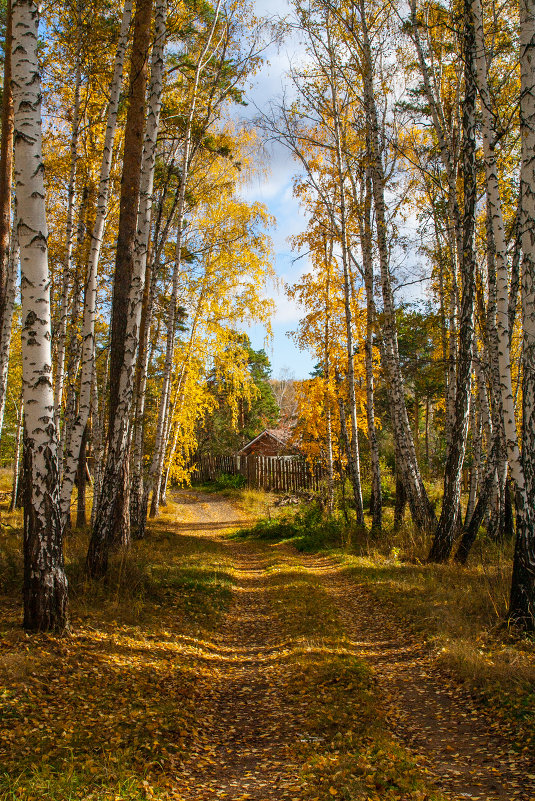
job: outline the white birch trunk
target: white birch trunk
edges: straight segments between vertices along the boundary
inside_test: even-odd
[[[152,313],[155,297],[156,277],[154,273],[154,264],[149,264],[146,269],[145,280],[146,305],[142,313],[138,363],[137,367],[136,388],[132,461],[132,475],[130,495],[130,519],[133,533],[136,538],[143,538],[145,526],[145,516],[143,510],[143,486],[144,482],[143,459],[144,426],[145,406],[149,359],[149,345],[152,321]]]
[[[476,401],[477,396],[472,396],[470,404],[470,424],[472,435],[472,463],[470,475],[469,495],[465,514],[464,527],[468,525],[475,509],[477,494],[479,483],[479,476],[481,461],[481,454],[482,450],[481,445],[481,431],[482,427],[481,422],[481,415],[478,411]]]
[[[0,333],[0,437],[2,432],[7,390],[10,349],[12,325],[17,286],[17,276],[19,260],[19,250],[17,233],[15,226],[11,233],[10,249],[7,267],[5,294],[5,305],[2,329]]]
[[[523,257],[522,272],[523,369],[523,473],[525,481],[523,497],[517,498],[517,532],[509,613],[511,620],[529,631],[535,630],[535,398],[535,4],[534,0],[520,0],[520,38],[521,94],[520,119],[522,151],[521,172],[521,222]]]
[[[475,286],[476,267],[475,240],[474,242],[477,198],[475,121],[476,117],[476,87],[474,71],[475,49],[475,34],[470,0],[465,0],[463,14],[464,97],[462,107],[463,204],[463,225],[461,271],[462,293],[459,321],[459,339],[457,354],[454,413],[445,462],[442,507],[429,556],[429,561],[442,562],[449,559],[453,545],[460,523],[462,469],[465,455],[469,421],[470,397],[474,333]]]
[[[58,436],[59,450],[61,454],[60,420],[64,380],[69,294],[71,282],[74,235],[75,180],[78,155],[78,144],[80,124],[81,78],[81,48],[78,41],[76,48],[75,80],[74,91],[73,118],[70,145],[70,157],[69,176],[67,192],[66,249],[63,271],[62,287],[59,306],[59,326],[57,334],[57,343],[54,388],[55,423]],[[77,40],[80,34],[80,9],[77,8]]]
[[[487,62],[485,48],[481,0],[472,0],[472,11],[474,19],[476,46],[476,69],[478,89],[481,101],[483,146],[486,180],[487,198],[494,242],[497,292],[496,299],[496,322],[498,342],[498,358],[504,426],[508,457],[511,475],[520,492],[524,493],[524,483],[516,425],[510,361],[509,334],[509,299],[507,249],[495,151],[495,132],[491,101],[487,77]]]
[[[166,498],[171,470],[174,460],[181,428],[180,418],[185,402],[185,391],[182,391],[179,396],[178,390],[170,410],[166,427],[166,442],[169,441],[176,408],[179,399],[180,397],[180,404],[178,418],[175,428],[172,444],[169,453],[164,477],[161,483],[160,500],[161,505],[165,506],[167,502]],[[161,470],[163,476],[163,471],[164,463],[162,462]]]
[[[331,336],[330,332],[331,310],[331,269],[333,250],[333,240],[331,236],[329,248],[325,247],[325,265],[327,273],[325,287],[325,312],[324,335],[324,360],[325,398],[326,432],[327,468],[328,509],[331,515],[334,508],[334,473],[333,450],[332,423],[331,371],[330,356]]]
[[[373,260],[371,206],[372,200],[371,177],[367,172],[364,183],[363,217],[359,222],[359,227],[366,299],[366,331],[365,354],[367,408],[367,425],[372,475],[370,501],[372,520],[372,531],[379,532],[382,527],[382,494],[380,456],[375,419],[375,397],[373,367],[373,337],[376,321],[376,312],[374,296],[374,275]]]
[[[114,139],[117,125],[117,117],[125,56],[132,13],[132,0],[125,0],[111,86],[110,99],[107,112],[107,121],[100,175],[96,214],[92,235],[87,277],[82,328],[82,347],[80,393],[78,411],[72,430],[69,448],[65,453],[64,471],[61,492],[61,507],[62,519],[64,524],[70,512],[71,499],[83,435],[90,412],[94,369],[95,339],[95,326],[97,299],[97,273],[107,211]]]
[[[17,206],[17,227],[20,249],[22,301],[22,351],[25,430],[24,599],[24,626],[29,629],[62,631],[68,626],[67,605],[67,583],[63,563],[62,530],[60,514],[56,432],[54,418],[54,395],[52,382],[50,281],[49,277],[42,146],[41,91],[38,57],[38,9],[33,0],[13,0],[13,73],[15,182]]]
[[[385,204],[385,183],[379,132],[379,125],[374,94],[372,53],[368,32],[365,7],[361,1],[360,10],[362,35],[364,99],[368,124],[369,149],[378,246],[383,306],[383,342],[381,350],[381,361],[385,371],[396,446],[396,461],[403,479],[404,488],[414,521],[422,530],[432,530],[436,522],[434,511],[429,501],[420,472],[416,456],[414,441],[405,403],[404,386],[401,372],[397,342],[397,330],[393,294],[390,275]]]
[[[77,404],[77,389],[81,352],[80,312],[83,307],[83,280],[81,259],[77,258],[73,263],[72,300],[68,332],[68,343],[66,349],[66,363],[64,385],[65,402],[62,435],[59,444],[59,464],[63,466],[65,451],[69,451]],[[88,194],[87,186],[82,193],[79,211],[77,243],[77,251],[79,257],[82,248],[85,234],[85,221],[87,212]]]
[[[92,435],[92,445],[94,465],[93,474],[93,494],[91,516],[91,527],[93,527],[101,489],[104,457],[104,404],[102,404],[102,409],[99,409],[98,385],[96,372],[95,368],[92,382],[91,393]]]
[[[336,67],[330,32],[330,20],[327,16],[326,29],[327,33],[328,53],[330,61],[328,70],[333,118],[333,127],[337,175],[339,187],[340,213],[340,230],[344,284],[344,302],[346,334],[347,357],[348,361],[347,372],[351,427],[351,445],[348,456],[350,462],[349,467],[353,490],[357,526],[365,527],[364,513],[360,477],[360,464],[358,438],[354,365],[353,323],[351,305],[351,287],[346,220],[346,203],[345,178],[343,166],[341,133],[340,126],[340,114],[337,89]]]

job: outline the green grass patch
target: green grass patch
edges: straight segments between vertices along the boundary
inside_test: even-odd
[[[296,510],[283,510],[276,516],[261,519],[249,527],[243,528],[234,535],[237,538],[262,540],[272,542],[287,542],[293,545],[299,552],[314,552],[342,547],[350,542],[351,534],[351,528],[341,517],[327,516],[319,504],[311,503],[305,507],[301,507]]]

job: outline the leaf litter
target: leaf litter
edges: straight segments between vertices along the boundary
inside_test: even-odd
[[[173,581],[145,601],[145,613],[134,623],[120,609],[112,620],[100,608],[78,615],[72,637],[61,640],[48,636],[28,638],[13,625],[16,606],[5,598],[6,623],[1,638],[2,693],[0,703],[2,723],[0,799],[173,799],[177,801],[215,800],[346,801],[436,801],[447,798],[535,800],[535,771],[528,755],[504,734],[500,723],[439,669],[423,643],[405,632],[390,611],[375,600],[365,587],[356,585],[333,558],[299,554],[288,546],[236,541],[225,534],[246,518],[229,500],[189,492],[181,494],[165,520],[153,529],[145,547],[158,573],[173,572]]]

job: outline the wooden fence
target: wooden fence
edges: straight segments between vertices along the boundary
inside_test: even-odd
[[[302,458],[252,455],[248,456],[213,456],[207,455],[195,458],[192,480],[203,482],[216,480],[221,474],[243,475],[246,480],[247,486],[253,488],[262,488],[268,491],[283,492],[296,492],[304,490],[318,490],[322,481],[326,475],[326,471],[322,464],[318,463],[311,464]]]

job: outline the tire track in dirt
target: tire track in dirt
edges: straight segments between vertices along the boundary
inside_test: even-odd
[[[500,723],[474,699],[466,688],[456,682],[438,667],[432,653],[421,640],[407,633],[389,611],[363,586],[356,585],[335,562],[321,563],[319,568],[314,566],[314,557],[306,558],[310,569],[318,575],[323,586],[336,605],[353,649],[374,669],[392,733],[417,756],[418,761],[435,779],[436,785],[455,799],[467,798],[482,801],[535,801],[535,769],[531,758],[511,748],[511,742],[499,732]]]
[[[206,660],[212,674],[213,692],[205,707],[199,711],[200,728],[186,760],[179,768],[179,797],[185,801],[204,801],[210,799],[281,801],[298,801],[300,793],[300,768],[291,755],[294,739],[299,733],[299,723],[282,704],[285,680],[284,669],[279,660],[284,658],[283,633],[275,627],[266,593],[266,571],[271,558],[249,545],[225,539],[221,535],[230,528],[245,524],[248,518],[230,503],[212,496],[197,495],[198,504],[188,509],[188,522],[184,526],[190,536],[216,538],[225,548],[225,556],[232,564],[235,585],[233,603],[207,649],[203,648],[199,656],[200,661]]]
[[[391,733],[416,756],[419,765],[433,778],[433,784],[454,800],[468,798],[480,801],[535,801],[534,767],[528,758],[512,750],[506,737],[500,736],[498,723],[461,687],[439,670],[432,654],[420,639],[407,634],[392,612],[379,603],[364,586],[360,586],[347,576],[343,567],[330,557],[299,554],[289,547],[230,540],[223,535],[248,519],[235,505],[218,497],[190,493],[177,499],[189,504],[184,530],[191,536],[218,540],[232,566],[235,583],[232,606],[209,645],[199,648],[198,661],[207,663],[212,673],[212,691],[199,713],[200,727],[187,759],[177,769],[181,800],[192,801],[256,799],[260,801],[298,801],[305,794],[293,746],[303,735],[303,712],[285,704],[285,689],[291,677],[286,661],[292,650],[292,642],[269,602],[269,568],[275,563],[304,571],[308,580],[321,588],[335,608],[344,628],[343,646],[374,668],[381,706],[385,708]]]

